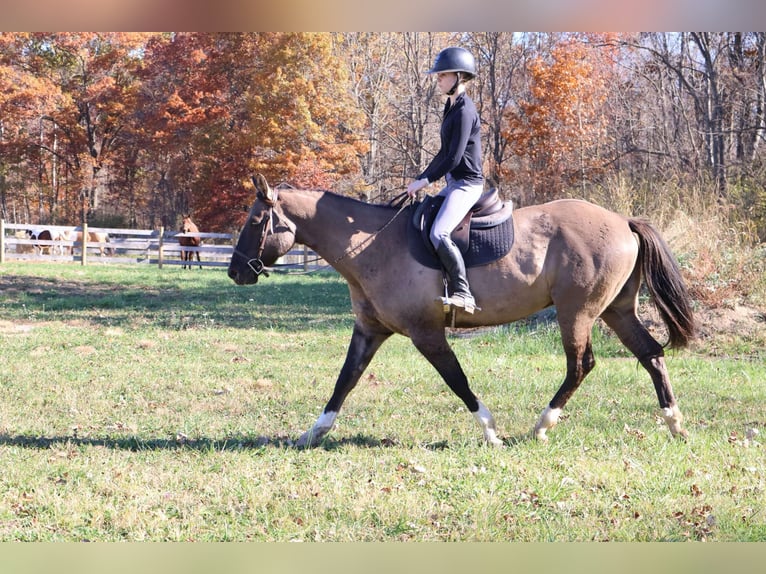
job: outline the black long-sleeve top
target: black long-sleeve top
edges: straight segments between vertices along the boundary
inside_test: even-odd
[[[440,150],[423,172],[417,179],[426,179],[431,183],[450,173],[456,180],[464,180],[470,183],[483,183],[482,166],[482,159],[479,117],[474,102],[463,92],[456,97],[453,104],[448,100],[445,104],[440,132],[441,146]]]

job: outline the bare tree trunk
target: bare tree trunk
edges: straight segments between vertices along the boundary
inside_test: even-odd
[[[720,199],[725,199],[727,192],[726,167],[724,151],[723,106],[719,84],[719,79],[714,48],[711,44],[712,34],[707,32],[699,33],[692,32],[691,37],[702,55],[704,62],[704,77],[705,81],[703,117],[705,121],[703,125],[708,151],[708,160]]]

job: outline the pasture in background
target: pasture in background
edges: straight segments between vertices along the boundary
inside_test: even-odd
[[[544,445],[533,440],[530,432],[541,409],[560,382],[564,359],[556,326],[543,322],[452,334],[451,341],[471,381],[495,414],[505,449],[485,448],[462,404],[403,336],[387,341],[346,403],[336,429],[317,449],[297,450],[289,446],[317,416],[342,364],[353,323],[347,287],[338,274],[274,275],[253,287],[234,286],[222,268],[199,274],[137,265],[57,265],[9,262],[0,268],[0,458],[0,540],[54,541],[410,541],[766,541],[764,435],[766,428],[765,352],[744,347],[733,332],[696,343],[691,350],[669,354],[668,363],[691,436],[687,442],[672,439],[654,409],[651,380],[608,331],[597,326],[593,342],[597,365]]]
[[[73,241],[65,236],[74,231],[83,232],[83,226],[69,226],[14,224],[0,220],[0,263],[7,261],[38,261],[77,262],[83,265],[92,264],[133,264],[156,265],[161,268],[165,265],[187,265],[189,261],[183,261],[183,253],[187,252],[193,257],[193,266],[214,267],[227,267],[231,256],[236,237],[232,234],[203,232],[187,233],[169,230],[110,228],[85,226],[84,240]],[[279,263],[287,268],[309,271],[324,266],[324,262],[305,246],[295,246]],[[199,246],[182,246],[183,239],[191,236],[200,238],[202,242]],[[51,239],[38,239],[27,235],[27,231],[48,231]],[[94,232],[108,237],[107,241],[92,241],[87,237]]]

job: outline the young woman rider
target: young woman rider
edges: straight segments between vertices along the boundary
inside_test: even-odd
[[[447,96],[440,131],[441,148],[426,169],[407,187],[407,192],[412,198],[419,190],[444,177],[447,185],[437,194],[445,198],[435,220],[429,237],[448,276],[449,296],[447,302],[454,307],[459,307],[470,313],[474,312],[476,304],[468,283],[465,265],[460,251],[449,236],[482,194],[484,181],[482,170],[482,160],[479,117],[475,105],[466,93],[465,84],[476,76],[476,67],[474,58],[468,50],[457,47],[443,49],[437,56],[433,66],[427,73],[436,74],[437,86],[441,93]]]

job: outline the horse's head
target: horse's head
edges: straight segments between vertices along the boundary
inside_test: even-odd
[[[179,230],[183,233],[189,233],[199,231],[196,225],[192,220],[190,215],[184,215]]]
[[[239,285],[257,283],[260,273],[266,273],[266,267],[274,264],[278,258],[288,252],[295,242],[295,226],[284,214],[280,206],[277,190],[272,190],[263,176],[259,174],[252,179],[256,190],[256,198],[242,229],[228,268],[228,275]]]

